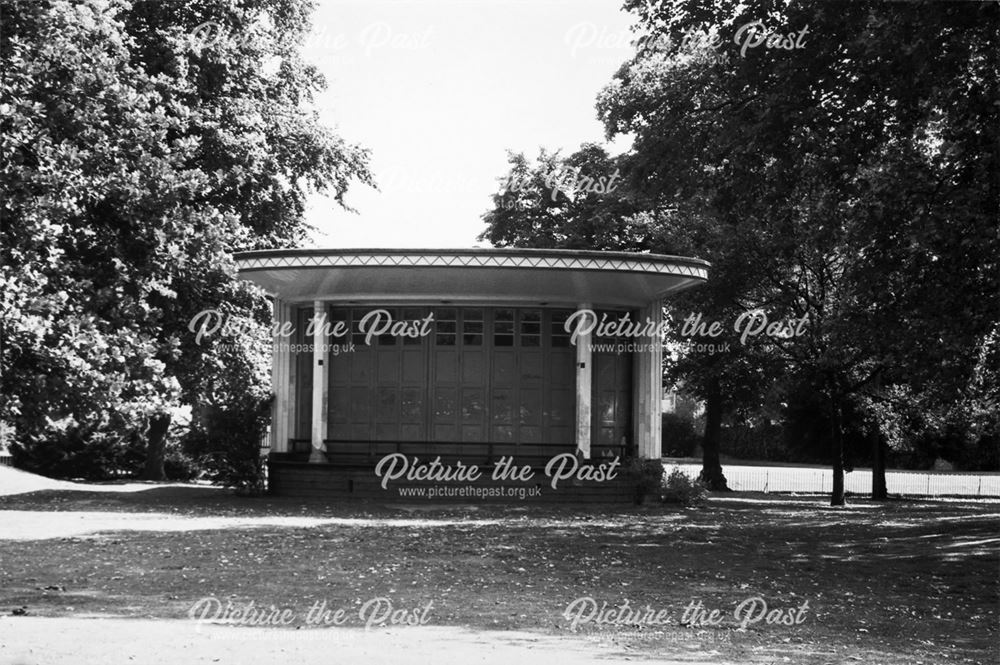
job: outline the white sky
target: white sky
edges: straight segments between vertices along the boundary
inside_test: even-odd
[[[630,54],[630,16],[620,10],[620,0],[319,0],[304,55],[326,75],[329,89],[317,101],[323,120],[348,141],[372,150],[372,168],[381,191],[362,186],[353,186],[346,200],[359,214],[344,212],[328,197],[312,195],[306,220],[317,228],[313,241],[317,247],[456,247],[489,246],[474,239],[484,228],[481,218],[507,169],[506,150],[523,151],[533,159],[541,146],[569,154],[585,141],[603,142],[603,128],[596,118],[596,95]]]

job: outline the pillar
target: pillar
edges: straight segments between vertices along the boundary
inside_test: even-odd
[[[327,328],[325,304],[317,299],[314,303],[314,312],[312,326],[313,365],[312,388],[311,443],[310,463],[326,463],[327,459],[325,454],[326,448],[324,441],[327,432],[328,376],[328,365],[326,358],[327,337],[326,332]]]
[[[273,304],[272,353],[271,381],[274,400],[272,404],[272,413],[270,438],[271,452],[287,453],[290,428],[290,394],[291,382],[290,377],[291,361],[290,345],[293,339],[281,334],[290,326],[291,307],[275,296]]]
[[[592,332],[588,329],[591,322],[589,317],[594,315],[585,315],[589,321],[580,321],[578,329],[586,330],[586,333],[581,332],[576,341],[576,434],[575,441],[578,454],[585,459],[590,459],[591,453],[592,423],[592,377],[593,373],[592,350]],[[579,304],[578,311],[593,309],[589,303]],[[588,324],[585,328],[584,323]]]
[[[662,361],[663,353],[662,338],[657,334],[647,340],[648,346],[636,354],[634,365],[634,416],[637,457],[644,459],[659,459],[662,455],[661,431],[662,395]],[[640,312],[640,321],[650,320],[655,327],[659,327],[663,319],[662,304],[660,300],[656,300]]]

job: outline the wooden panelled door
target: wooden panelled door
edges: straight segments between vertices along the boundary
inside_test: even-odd
[[[434,318],[433,332],[427,341],[431,369],[430,384],[424,387],[431,396],[432,406],[429,427],[429,440],[446,445],[440,447],[443,452],[454,453],[461,452],[459,447],[462,442],[477,443],[486,442],[485,419],[485,404],[486,382],[484,351],[484,310],[480,308],[465,309],[451,308],[437,308],[432,311]]]
[[[331,325],[342,320],[351,332],[344,338],[331,338],[328,415],[328,438],[334,451],[337,443],[398,442],[410,444],[434,442],[433,451],[443,454],[460,454],[466,450],[492,450],[493,456],[572,451],[575,428],[575,351],[563,326],[571,310],[533,308],[439,307],[385,307],[395,320],[417,320],[433,314],[430,334],[424,337],[377,336],[368,345],[360,330],[360,320],[374,308],[338,307],[330,310]],[[628,431],[629,362],[612,354],[595,360],[595,414],[601,414],[595,425],[607,434],[595,434],[596,442],[617,440]],[[308,382],[306,364],[299,353],[299,382]],[[308,420],[308,400],[300,400],[301,418]],[[312,312],[302,309],[299,320],[308,319]]]

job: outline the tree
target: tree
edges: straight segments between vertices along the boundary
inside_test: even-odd
[[[719,487],[725,483],[717,457],[722,414],[757,405],[775,385],[809,391],[825,406],[828,455],[834,470],[833,504],[844,503],[845,431],[860,417],[872,443],[876,496],[883,496],[885,446],[904,406],[889,403],[905,397],[940,409],[969,390],[998,321],[998,193],[998,6],[927,3],[835,3],[780,5],[765,1],[652,3],[636,0],[625,4],[637,17],[637,50],[599,97],[597,107],[608,136],[632,135],[632,150],[614,161],[622,183],[614,195],[586,201],[502,210],[496,197],[484,237],[500,244],[591,247],[695,255],[713,263],[709,283],[674,301],[674,313],[694,312],[725,325],[758,310],[772,320],[808,322],[800,335],[741,338],[727,353],[694,351],[680,358],[670,371],[707,401],[703,478]],[[592,220],[610,209],[613,233],[607,238],[591,230]],[[671,342],[686,342],[677,324]],[[535,184],[545,170],[526,171]],[[523,158],[511,172],[526,173]]]
[[[644,247],[646,242],[631,218],[635,210],[630,201],[622,195],[619,165],[601,146],[586,144],[567,157],[541,150],[535,163],[530,163],[522,153],[508,153],[510,169],[500,180],[500,190],[492,196],[494,206],[483,216],[488,228],[478,237],[499,247],[512,246],[544,248],[599,249],[635,251]]]
[[[320,125],[310,100],[324,81],[297,53],[309,22],[306,0],[172,3],[120,2],[4,2],[1,49],[5,75],[0,90],[0,173],[2,229],[3,392],[0,419],[12,423],[22,451],[45,442],[124,440],[136,432],[148,432],[147,478],[162,477],[162,447],[172,407],[181,404],[224,407],[239,396],[211,390],[234,365],[261,365],[263,354],[255,337],[196,342],[187,327],[193,315],[206,308],[267,322],[270,313],[260,291],[236,281],[230,253],[241,249],[292,245],[304,238],[303,205],[309,189],[330,189],[341,203],[350,181],[370,182],[365,151],[348,145]],[[266,373],[237,371],[260,382],[246,391],[267,393]]]
[[[805,314],[810,320],[809,333],[789,340],[765,340],[787,367],[827,397],[831,432],[831,457],[835,473],[834,505],[843,503],[843,415],[846,401],[899,384],[929,387],[941,397],[968,383],[977,349],[996,324],[997,274],[997,6],[991,5],[848,3],[778,6],[768,2],[731,3],[713,2],[649,3],[627,2],[645,33],[635,57],[621,68],[597,104],[609,136],[634,133],[629,182],[654,218],[686,209],[728,230],[744,227],[743,242],[713,249],[709,235],[688,234],[695,242],[694,253],[713,261],[713,278],[734,285],[714,303],[718,312],[729,306],[769,308],[778,316]],[[724,48],[754,25],[796,31],[807,26],[810,36],[801,50]],[[734,272],[724,259],[745,251]],[[714,359],[707,359],[697,371],[708,375]]]
[[[768,369],[765,357],[749,355],[728,330],[725,337],[714,340],[721,346],[728,340],[733,350],[726,354],[682,350],[689,337],[681,334],[684,312],[699,312],[715,321],[736,310],[732,302],[733,277],[738,274],[737,262],[747,265],[740,251],[721,249],[743,242],[739,230],[717,224],[713,218],[702,216],[693,204],[688,215],[672,209],[650,212],[640,209],[647,201],[643,193],[634,189],[636,163],[609,157],[602,148],[588,144],[566,158],[542,151],[534,164],[520,154],[509,155],[510,171],[500,180],[501,190],[493,196],[493,208],[483,216],[488,226],[480,237],[498,246],[580,248],[625,251],[650,251],[668,254],[710,256],[729,261],[731,269],[710,282],[672,302],[672,312],[679,314],[666,341],[674,348],[682,347],[680,354],[666,363],[666,376],[673,380],[683,380],[690,391],[706,402],[706,426],[704,438],[702,480],[715,490],[728,489],[718,457],[723,415],[761,398]],[[586,183],[594,185],[591,192],[585,190]]]

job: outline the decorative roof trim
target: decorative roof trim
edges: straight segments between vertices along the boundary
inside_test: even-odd
[[[314,268],[390,267],[451,267],[576,270],[628,272],[680,275],[707,280],[709,263],[699,259],[651,254],[578,250],[481,249],[463,250],[397,250],[375,249],[339,250],[292,249],[288,250],[264,250],[236,253],[235,258],[239,271]]]

